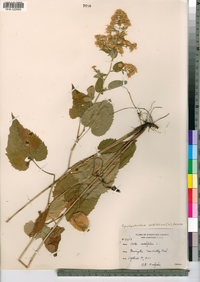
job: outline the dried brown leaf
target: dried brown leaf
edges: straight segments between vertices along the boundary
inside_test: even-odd
[[[65,196],[66,200],[70,201],[72,199],[72,195],[75,195],[75,199],[78,199],[75,204],[72,204],[70,210],[66,214],[66,219],[70,220],[73,215],[78,212],[83,212],[86,216],[94,209],[100,197],[103,193],[107,192],[114,182],[116,176],[119,168],[120,158],[114,158],[114,153],[103,154],[98,157],[93,158],[89,158],[82,162],[79,167],[77,172],[75,168],[75,174],[73,170],[71,171],[77,179],[82,179],[82,185],[80,182],[78,191],[76,185],[72,187],[66,192]],[[106,167],[105,171],[101,170]],[[83,191],[86,191],[83,195]]]
[[[61,234],[65,229],[62,227],[56,226],[54,230],[44,242],[46,249],[50,252],[54,254],[54,257],[58,256],[57,255],[58,246],[61,239]]]
[[[90,96],[80,92],[74,88],[73,84],[72,86],[72,93],[73,105],[71,109],[69,110],[69,114],[72,119],[74,119],[78,117],[82,117],[82,116],[87,109],[92,105],[92,98]]]
[[[8,137],[8,142],[6,150],[7,152],[6,154],[9,160],[13,167],[19,170],[27,170],[29,166],[29,160],[25,160],[28,158],[31,159],[35,159],[36,161],[40,161],[45,159],[48,153],[47,148],[40,138],[30,130],[23,127],[16,118],[12,115],[13,120],[10,129],[10,133]]]
[[[42,229],[36,234],[35,239],[44,238],[45,238],[48,233],[49,233],[51,229],[45,225],[44,225]],[[35,224],[33,221],[30,221],[24,225],[24,231],[29,237],[33,237],[29,235],[32,233],[32,232],[34,228]]]
[[[30,221],[24,225],[24,231],[30,238],[30,235],[33,230],[34,226],[34,222],[32,221]]]
[[[72,199],[67,202],[66,208],[69,209],[69,208],[73,203],[76,199],[76,197],[73,197]]]
[[[43,239],[47,236],[51,229],[45,225],[44,225],[42,229],[36,234],[35,239],[43,238],[41,239]]]
[[[68,194],[71,193],[72,188],[74,193],[75,192],[77,188],[78,189],[77,185],[79,185],[79,180],[72,175],[74,174],[68,173],[67,173],[65,177],[57,183],[53,192],[53,194],[54,198],[59,195],[63,193],[63,192],[67,192],[64,195],[66,201],[69,201],[74,195],[75,194],[70,194],[70,197],[67,197]]]
[[[49,209],[46,209],[45,211],[41,213],[40,211],[39,215],[34,224],[34,227],[32,231],[29,236],[32,237],[40,231],[43,227],[46,220]]]
[[[87,216],[82,212],[78,212],[73,214],[69,221],[75,229],[76,229],[80,231],[84,231],[83,232],[87,230],[89,225],[89,221]]]
[[[88,91],[88,96],[92,101],[94,99],[95,89],[93,85],[89,87],[88,86],[87,93]]]
[[[65,201],[64,194],[63,196],[59,198],[54,200],[51,204],[49,208],[49,211],[47,215],[46,221],[50,219],[56,219],[60,214],[66,207],[67,206],[67,202]]]

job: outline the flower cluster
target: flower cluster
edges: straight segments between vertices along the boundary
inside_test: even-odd
[[[110,23],[106,28],[106,35],[101,35],[99,34],[95,36],[96,39],[95,44],[103,51],[109,54],[113,50],[115,50],[122,55],[124,52],[123,47],[129,48],[130,52],[137,48],[137,44],[136,43],[132,43],[124,38],[127,34],[126,31],[129,26],[131,26],[130,20],[128,18],[126,13],[120,9],[118,9],[111,18],[111,22]]]
[[[129,78],[136,73],[137,73],[137,69],[134,65],[130,64],[124,63],[124,66],[123,71],[126,72],[126,73]]]
[[[136,73],[137,73],[137,68],[132,64],[127,63],[123,63],[121,60],[119,63],[118,61],[115,65],[114,63],[113,70],[115,72],[120,72],[120,70],[123,74],[126,73],[129,78]]]

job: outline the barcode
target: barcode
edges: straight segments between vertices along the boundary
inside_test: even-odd
[[[24,3],[22,2],[3,2],[3,9],[8,10],[19,10],[24,9]]]

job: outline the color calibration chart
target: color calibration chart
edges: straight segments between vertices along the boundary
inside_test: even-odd
[[[196,130],[189,130],[188,137],[188,192],[188,234],[189,254],[189,261],[198,261],[198,131]]]
[[[189,55],[188,60],[189,64],[188,75],[188,118],[189,116],[188,125],[189,129],[188,134],[188,247],[189,261],[200,261],[200,180],[200,120],[200,114],[199,109],[200,105],[199,90],[199,70],[200,66],[199,43],[199,34],[200,12],[200,1],[195,1],[189,0],[189,32],[188,36],[189,40]]]

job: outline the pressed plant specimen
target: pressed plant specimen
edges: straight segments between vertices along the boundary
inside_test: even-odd
[[[6,221],[9,222],[12,218],[29,204],[45,192],[48,191],[47,201],[36,219],[32,220],[24,224],[24,231],[30,238],[30,242],[19,257],[19,261],[28,268],[39,250],[43,246],[56,257],[59,244],[64,228],[60,226],[61,222],[64,218],[76,229],[83,232],[88,231],[89,225],[89,221],[88,216],[95,207],[101,195],[107,192],[112,191],[119,193],[120,191],[114,184],[118,171],[122,169],[127,164],[134,154],[136,149],[136,142],[140,135],[144,133],[146,129],[158,130],[158,128],[157,121],[153,121],[152,113],[155,108],[152,104],[149,110],[142,107],[137,107],[132,98],[131,93],[127,87],[128,81],[116,79],[109,81],[110,74],[115,75],[117,79],[120,73],[130,78],[137,73],[137,68],[133,64],[124,62],[118,59],[127,49],[131,52],[137,49],[137,43],[132,43],[126,39],[128,28],[131,24],[126,13],[119,8],[111,18],[110,24],[106,26],[106,31],[104,35],[99,34],[95,36],[95,45],[110,58],[109,66],[107,73],[103,72],[95,66],[92,67],[94,72],[95,83],[87,88],[86,93],[81,92],[76,89],[73,84],[71,92],[72,98],[72,105],[68,112],[71,119],[77,119],[78,125],[76,137],[74,144],[70,150],[67,168],[64,168],[64,173],[59,177],[42,169],[41,170],[46,173],[53,176],[53,181],[37,195],[21,208]],[[125,89],[130,99],[130,105],[126,108],[131,108],[137,113],[139,124],[129,132],[118,139],[111,138],[103,140],[99,143],[97,152],[84,159],[72,164],[72,156],[78,142],[87,134],[92,134],[96,136],[103,136],[110,128],[113,122],[116,112],[111,99],[106,99],[104,94],[116,88],[121,88]],[[12,122],[6,150],[7,157],[14,168],[21,171],[26,171],[32,162],[39,167],[38,162],[44,160],[47,156],[48,152],[47,147],[41,139],[34,133],[31,130],[24,128],[12,113]],[[40,239],[39,246],[26,265],[23,261],[23,256],[32,243],[35,239]]]

